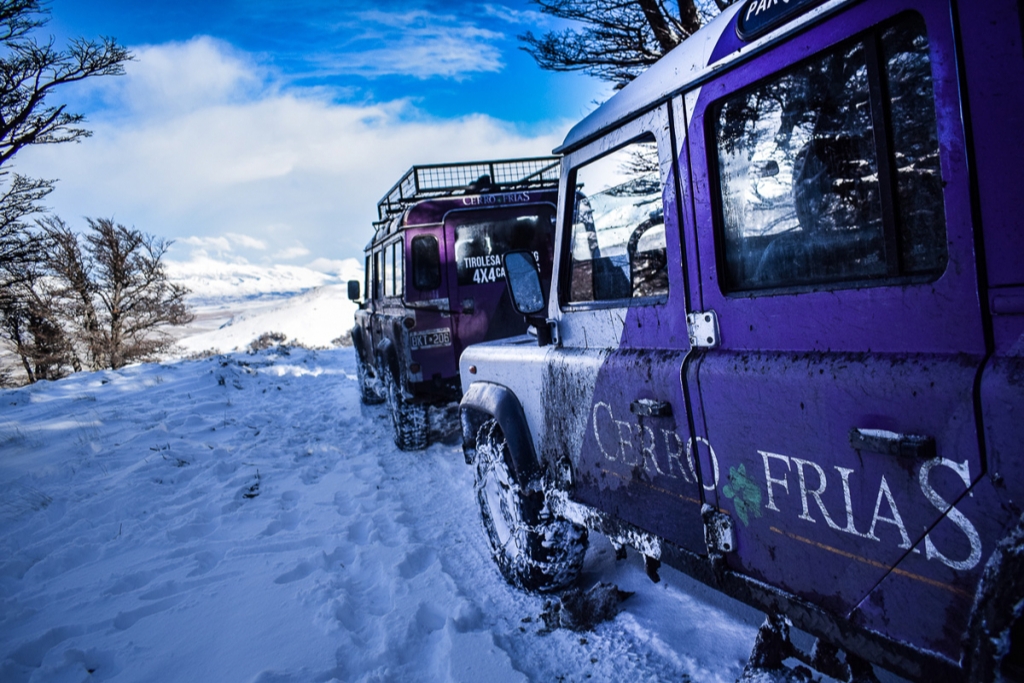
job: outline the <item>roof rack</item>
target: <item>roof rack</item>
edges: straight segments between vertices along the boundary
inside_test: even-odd
[[[399,214],[413,202],[424,199],[461,194],[476,194],[482,191],[502,191],[549,188],[558,187],[560,157],[540,157],[520,159],[412,166],[378,203],[378,225]],[[490,181],[478,185],[486,175]]]

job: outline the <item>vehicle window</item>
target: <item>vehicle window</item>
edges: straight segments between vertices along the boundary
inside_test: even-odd
[[[411,245],[411,251],[414,287],[419,290],[435,290],[440,287],[441,279],[439,245],[437,239],[430,235],[421,235],[413,238]]]
[[[890,26],[877,29],[717,103],[713,110],[724,262],[723,290],[727,292],[817,285],[818,289],[833,289],[848,284],[936,278],[944,269],[948,258],[927,36],[919,15],[906,15]]]
[[[941,273],[945,268],[947,257],[939,151],[927,40],[923,25],[919,21],[898,23],[883,32],[881,41],[888,84],[893,146],[898,190],[897,205],[902,229],[899,233],[901,270],[908,273]]]
[[[537,262],[541,262],[541,252],[549,253],[554,227],[554,208],[548,204],[521,207],[493,209],[482,211],[454,212],[445,218],[446,227],[454,226],[457,270],[457,279],[459,286],[503,282],[502,255],[513,250],[525,250],[533,252]]]
[[[364,278],[363,289],[364,295],[368,300],[373,298],[371,286],[373,279],[371,260],[370,256],[366,255],[364,261]]]
[[[384,296],[383,287],[384,278],[383,275],[383,260],[381,251],[376,251],[374,254],[374,275],[375,279],[374,292],[374,298],[378,299]]]
[[[662,190],[656,142],[652,134],[647,135],[616,151],[578,168],[575,173],[575,202],[570,248],[569,303],[665,296],[668,291],[667,262]]]
[[[403,242],[399,241],[394,243],[391,248],[392,253],[393,273],[393,296],[402,296],[404,293],[404,263]]]
[[[384,297],[389,297],[393,295],[393,274],[392,253],[387,245],[381,250],[382,263],[383,293]]]

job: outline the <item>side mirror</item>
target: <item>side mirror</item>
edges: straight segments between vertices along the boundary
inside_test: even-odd
[[[357,280],[350,280],[347,282],[348,292],[348,296],[349,300],[354,301],[358,301],[360,298],[360,282]]]
[[[526,251],[512,251],[504,255],[503,260],[505,278],[513,306],[517,312],[528,317],[536,315],[545,309],[545,305],[538,267],[532,254]]]
[[[539,269],[532,253],[525,251],[512,251],[503,256],[504,274],[512,303],[516,311],[525,316],[527,324],[535,329],[539,346],[545,346],[553,342],[552,333],[543,314],[546,304],[540,279]]]

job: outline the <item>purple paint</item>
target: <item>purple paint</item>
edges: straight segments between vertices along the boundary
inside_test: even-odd
[[[543,469],[566,472],[553,483],[589,512],[573,517],[596,529],[628,529],[642,553],[664,542],[660,558],[764,610],[782,609],[803,629],[917,681],[989,678],[1000,663],[984,644],[1007,638],[1021,650],[1019,567],[996,547],[1020,537],[1024,510],[1024,197],[1024,58],[1020,2],[1001,0],[976,5],[925,0],[811,3],[777,28],[742,39],[736,32],[737,19],[761,0],[748,0],[697,34],[572,130],[564,143],[559,235],[548,315],[563,343],[540,351],[509,344],[467,349],[462,362],[478,365],[482,382],[500,386],[521,404]],[[663,186],[667,290],[656,299],[619,294],[579,301],[576,263],[597,253],[581,246],[579,198],[594,189],[575,185],[593,163],[641,139],[656,141]],[[716,509],[733,521],[735,540],[729,548],[705,545],[705,525]],[[463,402],[463,414],[479,421],[487,406]]]

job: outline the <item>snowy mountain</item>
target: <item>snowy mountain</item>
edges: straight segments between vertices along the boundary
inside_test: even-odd
[[[168,272],[172,280],[189,288],[192,293],[188,299],[197,318],[189,325],[168,330],[177,340],[179,347],[174,353],[178,355],[205,352],[226,352],[246,349],[250,343],[264,333],[282,333],[290,343],[317,348],[328,347],[352,327],[356,305],[347,299],[347,279],[362,280],[362,265],[352,258],[339,264],[335,275],[299,266],[260,266],[246,263],[238,264],[202,258],[186,262],[167,262]]]
[[[169,278],[190,289],[194,298],[202,302],[227,298],[234,299],[257,296],[292,294],[315,287],[332,284],[342,284],[349,279],[362,279],[362,264],[355,259],[327,263],[333,272],[301,266],[279,265],[261,265],[244,262],[230,262],[199,256],[187,261],[165,261]]]

